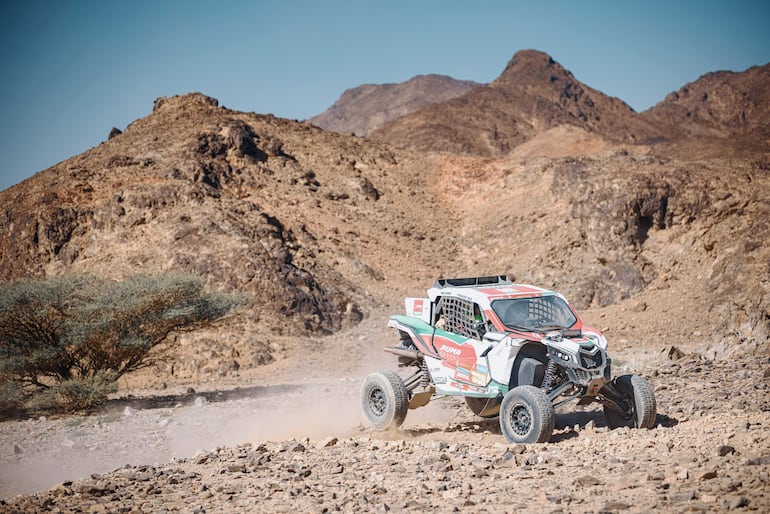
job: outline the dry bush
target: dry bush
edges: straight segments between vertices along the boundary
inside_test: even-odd
[[[101,403],[116,389],[115,381],[123,375],[153,364],[151,350],[168,341],[170,334],[205,327],[226,315],[245,302],[241,294],[204,293],[204,281],[198,277],[174,273],[154,275],[136,275],[119,282],[82,275],[63,276],[45,280],[26,280],[0,287],[0,387],[4,393],[0,411],[10,412],[23,408],[41,408],[80,409]]]

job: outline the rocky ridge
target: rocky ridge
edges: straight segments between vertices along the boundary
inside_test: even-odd
[[[350,133],[364,137],[391,120],[410,113],[428,105],[445,101],[458,96],[480,85],[476,82],[456,80],[445,75],[418,75],[404,82],[395,84],[367,84],[346,90],[332,106],[322,113],[307,120],[324,129],[342,133]]]
[[[770,63],[762,66],[754,66],[740,73],[725,71],[709,72],[667,96],[664,100],[643,113],[643,117],[658,124],[667,125],[669,131],[688,138],[705,137],[733,137],[767,128],[767,121],[770,116],[770,92],[767,87],[770,76]]]
[[[550,56],[535,50],[523,50],[516,53],[498,78],[459,97],[414,110],[389,122],[371,133],[371,137],[410,149],[492,157],[506,156],[521,145],[547,131],[563,125],[585,130],[597,137],[619,143],[638,145],[655,145],[657,153],[679,158],[766,155],[769,141],[767,104],[769,64],[753,67],[741,72],[711,72],[673,92],[655,106],[642,113],[637,113],[619,99],[610,97],[582,83]],[[350,124],[356,123],[355,113],[349,113]]]
[[[567,70],[545,53],[533,50],[523,50],[516,53],[498,78],[459,97],[426,107],[396,119],[370,134],[371,138],[414,150],[448,152],[455,154],[501,157],[545,130],[566,124],[585,129],[592,133],[616,142],[642,144],[661,136],[659,129],[636,113],[622,101],[608,96],[581,83]]]

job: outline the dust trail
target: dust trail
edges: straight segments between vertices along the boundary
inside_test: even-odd
[[[201,396],[186,404],[167,408],[125,409],[100,415],[75,417],[53,420],[32,420],[0,424],[0,498],[47,489],[65,481],[85,478],[94,473],[103,473],[128,465],[161,464],[176,458],[191,458],[197,451],[266,440],[285,440],[295,438],[320,439],[329,436],[343,437],[355,432],[361,420],[358,402],[359,379],[345,378],[330,383],[306,383],[301,387],[287,387],[285,393],[278,385],[254,396],[218,402],[208,402]]]
[[[365,375],[371,371],[397,368],[392,356],[382,351],[382,347],[393,342],[367,338],[350,350],[356,354],[337,365],[336,375],[324,374],[325,366],[319,366],[314,375],[299,375],[285,379],[286,386],[277,385],[257,388],[247,397],[210,393],[184,399],[182,404],[174,405],[173,401],[157,403],[153,409],[141,404],[97,415],[50,420],[32,420],[0,424],[0,498],[29,493],[52,487],[64,481],[86,478],[94,473],[103,473],[128,465],[152,465],[194,456],[198,451],[242,444],[308,438],[316,441],[328,437],[348,437],[360,434],[363,420],[360,403],[360,389]],[[445,415],[429,406],[409,413],[406,426],[429,418],[434,422],[446,421]],[[402,375],[411,374],[411,370],[399,370]],[[16,444],[22,452],[13,451]]]
[[[116,413],[87,417],[79,416],[53,420],[40,419],[17,422],[10,421],[0,424],[0,438],[2,445],[0,456],[0,498],[33,492],[52,487],[63,482],[113,470],[126,464],[153,464],[167,462],[172,456],[164,445],[162,424],[158,423],[162,414],[159,410],[151,411],[137,411],[129,417]]]
[[[243,400],[207,405],[204,410],[208,413],[202,417],[201,412],[190,408],[178,414],[169,428],[169,447],[175,457],[188,457],[200,450],[207,450],[220,446],[231,446],[248,442],[309,438],[315,440],[330,436],[343,437],[355,432],[361,420],[358,402],[358,380],[344,379],[334,384],[309,384],[302,388],[267,398]]]

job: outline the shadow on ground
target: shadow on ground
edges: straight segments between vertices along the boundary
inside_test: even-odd
[[[603,431],[609,430],[602,410],[595,410],[591,411],[577,411],[555,414],[555,432],[550,441],[555,443],[578,437],[580,432],[597,428]],[[449,423],[445,427],[435,426],[403,430],[411,436],[415,437],[442,432],[466,432],[470,434],[478,434],[489,433],[503,436],[498,417],[484,419],[478,419],[456,423]],[[671,427],[678,424],[678,420],[663,414],[657,414],[655,426]]]
[[[239,387],[234,389],[199,392],[189,388],[185,393],[180,394],[160,395],[141,397],[127,396],[110,400],[100,407],[98,411],[114,410],[129,407],[136,409],[145,409],[168,408],[180,405],[190,405],[202,398],[207,402],[221,402],[248,398],[273,396],[300,391],[309,386],[293,384],[280,384],[282,385]]]
[[[101,414],[129,407],[136,409],[149,409],[168,408],[177,406],[192,405],[202,397],[204,401],[213,403],[248,398],[275,396],[299,391],[310,387],[306,385],[288,384],[278,384],[280,385],[239,387],[233,389],[198,392],[190,387],[185,393],[164,395],[156,395],[137,397],[129,395],[118,398],[111,399],[102,404],[86,410],[65,411],[52,409],[48,410],[17,410],[0,414],[0,421],[18,421],[37,416],[60,417]]]

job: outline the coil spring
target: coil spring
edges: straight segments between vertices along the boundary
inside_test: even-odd
[[[549,360],[545,371],[543,380],[541,386],[542,389],[549,390],[553,387],[555,379],[557,375],[557,365],[551,360]]]
[[[420,359],[419,363],[419,367],[421,371],[421,376],[420,383],[421,387],[426,388],[430,386],[431,380],[427,365],[425,359]]]

